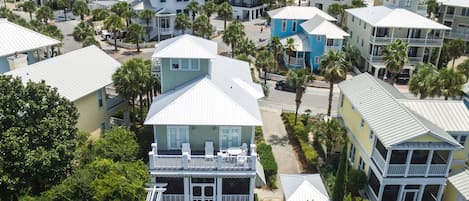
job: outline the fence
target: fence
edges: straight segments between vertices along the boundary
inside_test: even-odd
[[[122,48],[131,49],[137,49],[137,48],[136,44],[130,43],[126,43],[121,40],[123,39],[118,39],[117,42],[117,46]],[[155,46],[157,42],[141,42],[143,43],[139,43],[139,47],[142,48],[151,48],[155,47]],[[114,39],[108,38],[107,41],[109,44],[114,45]]]

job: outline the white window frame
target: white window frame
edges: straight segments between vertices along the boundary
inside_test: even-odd
[[[282,23],[281,32],[286,32],[287,23],[286,19],[282,19]]]
[[[320,64],[320,57],[319,56],[315,56],[315,64]]]
[[[353,143],[352,144],[351,142],[350,147],[348,155],[348,159],[353,166],[354,163],[355,156],[356,152],[356,149]]]
[[[179,150],[181,149],[182,143],[188,143],[189,141],[189,126],[167,126],[167,149],[170,150]],[[170,129],[176,129],[176,146],[178,147],[172,147],[171,144],[170,133]],[[180,129],[186,129],[186,136],[187,142],[182,142],[181,140],[181,136]]]
[[[317,41],[321,41],[321,36],[319,35],[317,35],[316,38]]]
[[[361,118],[360,127],[363,128],[365,124],[365,122],[363,118]]]
[[[98,106],[100,109],[103,108],[105,103],[103,102],[105,101],[103,93],[104,93],[103,89],[99,89],[97,93],[98,99]]]
[[[366,170],[365,169],[365,163],[362,157],[360,155],[359,160],[358,169],[362,171]]]
[[[297,25],[297,22],[294,18],[292,21],[292,32],[296,32],[297,31],[297,27],[296,29]]]
[[[190,58],[170,58],[170,70],[173,71],[200,71],[200,59]],[[184,61],[187,60],[188,68],[183,70],[182,63]],[[179,68],[173,68],[173,61],[176,61],[179,66]],[[176,62],[174,62],[175,65]],[[195,61],[197,62],[194,62]]]
[[[240,126],[220,126],[219,129],[219,146],[220,150],[225,150],[230,147],[236,147],[241,146],[242,142],[241,138],[242,134],[241,135],[242,130]],[[222,140],[223,142],[222,133],[223,135],[222,131],[225,129],[228,129],[229,131],[228,147],[222,147],[223,145]],[[232,130],[238,130],[237,135],[239,136],[237,136],[239,140],[239,145],[233,145],[232,142],[232,137],[233,137],[235,133],[232,132]]]

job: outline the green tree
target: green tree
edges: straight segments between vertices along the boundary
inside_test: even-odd
[[[275,71],[279,70],[278,69],[278,64],[281,60],[281,58],[283,54],[283,46],[280,41],[280,38],[276,36],[273,36],[271,42],[271,48],[273,52],[276,63],[275,61]]]
[[[466,59],[465,61],[457,66],[457,71],[461,73],[467,77],[465,78],[469,78],[469,59]]]
[[[100,48],[101,48],[101,46],[99,42],[95,40],[95,38],[91,36],[86,37],[83,41],[82,44],[82,46],[83,48],[89,46],[94,45]]]
[[[245,61],[246,62],[250,63],[253,61],[248,57],[250,56],[244,53],[242,53],[237,55],[236,56],[235,58],[239,60]]]
[[[120,30],[122,30],[125,26],[122,18],[117,15],[111,15],[107,17],[104,22],[104,27],[112,32],[113,34],[115,49],[115,51],[118,51],[117,44],[117,38]]]
[[[139,13],[139,17],[144,20],[145,20],[146,26],[147,28],[150,27],[150,20],[154,17],[155,13],[153,10],[145,9]],[[148,30],[148,40],[150,40],[150,33]]]
[[[396,77],[401,70],[403,69],[404,65],[404,64],[408,62],[408,58],[407,54],[408,44],[405,43],[401,40],[399,39],[394,41],[384,49],[382,53],[385,66],[390,75],[390,82],[392,86],[395,82]]]
[[[346,4],[334,3],[328,6],[327,12],[331,15],[339,19],[340,19],[340,21],[341,25],[345,23],[345,9],[349,8],[348,7]]]
[[[290,64],[290,62],[292,55],[294,55],[296,51],[296,48],[294,44],[294,39],[292,38],[287,38],[286,41],[286,43],[283,49],[285,50],[288,56],[288,60],[287,63]]]
[[[294,122],[296,126],[296,124],[298,115],[298,111],[300,106],[302,102],[301,100],[306,88],[306,84],[314,79],[314,77],[310,75],[309,75],[307,71],[303,69],[294,70],[290,69],[287,74],[286,83],[287,84],[292,87],[296,89],[295,104],[296,102],[295,116],[295,120]]]
[[[337,145],[342,144],[343,144],[345,140],[346,130],[340,123],[336,118],[332,118],[329,116],[325,117],[321,115],[320,114],[318,118],[322,120],[315,122],[312,128],[316,137],[317,137],[318,142],[326,146],[327,151],[326,155],[328,158],[331,156],[332,152]]]
[[[436,50],[432,51],[431,58],[431,62],[434,64],[440,69],[443,67],[446,68],[450,59],[447,49],[448,49],[448,45],[446,42],[442,44],[441,51],[438,49],[434,49]]]
[[[327,113],[328,116],[331,116],[332,101],[333,95],[334,84],[339,82],[345,79],[346,77],[347,70],[351,64],[345,59],[345,53],[340,51],[334,52],[336,51],[330,51],[325,54],[321,60],[321,65],[320,65],[322,72],[323,70],[325,80],[329,83],[329,101]]]
[[[106,11],[108,10],[102,9],[95,9],[91,11],[91,13],[93,16],[92,20],[94,21],[98,21],[105,20],[110,14]]]
[[[53,19],[54,17],[53,11],[50,7],[46,6],[41,6],[36,12],[36,19],[44,23],[45,24],[47,24],[47,21]]]
[[[58,27],[54,25],[47,25],[43,26],[40,32],[43,34],[58,40],[62,42],[63,40],[64,37],[60,29],[58,29]],[[52,46],[51,48],[52,54],[53,52],[52,56],[55,56],[59,53],[53,53],[55,52],[54,50],[55,46]],[[62,45],[62,43],[58,45],[57,44],[57,48],[61,47]],[[60,51],[58,48],[59,51],[60,53]]]
[[[78,0],[74,2],[73,5],[72,13],[75,15],[79,15],[81,20],[81,21],[85,21],[84,20],[85,15],[89,15],[90,14],[90,10],[86,2],[81,0]]]
[[[232,18],[232,7],[229,3],[229,2],[226,1],[224,2],[218,6],[218,11],[217,9],[218,16],[222,17],[224,21],[224,32],[226,29],[226,24],[227,20]]]
[[[181,31],[182,34],[184,34],[186,29],[189,29],[191,26],[191,22],[189,18],[186,14],[182,13],[178,13],[176,16],[175,21],[175,29]]]
[[[121,17],[124,18],[124,14],[130,7],[130,6],[127,2],[123,1],[121,1],[117,3],[113,5],[112,4],[111,10],[112,12]]]
[[[134,9],[129,5],[129,7],[122,15],[123,17],[126,21],[126,27],[128,28],[130,24],[132,24],[131,18],[132,19],[134,17],[138,17],[138,16]]]
[[[359,191],[365,188],[365,187],[367,183],[367,178],[366,173],[360,170],[356,169],[350,169],[348,173],[346,183],[347,191],[353,193],[353,195],[359,195]]]
[[[344,50],[346,60],[349,61],[352,66],[350,67],[357,66],[358,66],[358,58],[360,57],[360,53],[359,49],[355,46],[349,43],[345,45]]]
[[[346,143],[344,143],[342,151],[340,155],[340,159],[338,168],[336,174],[336,178],[333,189],[332,197],[331,201],[343,201],[345,193],[345,177],[347,169],[347,147]]]
[[[193,27],[192,25],[194,35],[195,35],[208,39],[213,33],[214,29],[210,22],[209,18],[204,14],[200,14],[193,23]]]
[[[90,36],[92,37],[94,36],[94,32],[92,27],[86,22],[80,22],[74,29],[73,33],[72,33],[74,40],[81,42],[82,41],[86,38]]]
[[[78,113],[73,103],[58,94],[57,89],[48,86],[43,82],[38,83],[30,82],[23,84],[20,78],[14,78],[10,76],[0,75],[0,105],[1,122],[0,127],[0,149],[2,153],[0,160],[0,200],[17,200],[18,196],[24,193],[29,192],[35,195],[60,182],[72,172],[73,168],[72,162],[77,142],[77,130],[76,125],[78,117]]]
[[[431,64],[426,64],[420,67],[419,67],[415,73],[413,73],[412,77],[409,82],[409,91],[416,96],[419,96],[420,99],[424,99],[428,97],[433,97],[439,95],[440,91],[440,88],[438,84],[438,73],[436,67]]]
[[[255,56],[256,56],[256,46],[252,40],[245,36],[238,41],[237,42],[236,49],[235,47],[234,52],[236,55],[239,54],[244,53],[248,55]]]
[[[57,8],[62,9],[63,9],[64,16],[64,20],[67,21],[67,8],[70,6],[68,0],[54,0],[55,4],[56,4]]]
[[[432,18],[433,18],[433,15],[434,17],[437,12],[438,14],[439,6],[436,0],[429,0],[426,2],[427,6],[427,17]]]
[[[192,1],[188,4],[186,8],[191,12],[192,17],[192,21],[194,21],[196,16],[200,9],[199,3],[196,1],[194,0]]]
[[[441,91],[441,95],[445,96],[445,100],[448,100],[449,97],[454,98],[462,94],[462,85],[466,83],[467,78],[463,74],[456,71],[452,68],[451,69],[445,68],[444,68],[439,71],[438,81],[439,79],[439,84]]]
[[[273,55],[270,51],[266,50],[263,50],[259,52],[256,58],[256,62],[255,64],[258,69],[263,71],[264,73],[264,85],[268,84],[267,83],[267,73],[272,71],[274,66],[275,66],[275,60]]]
[[[212,1],[214,0],[207,0],[203,6],[202,5],[202,9],[206,15],[210,18],[213,13],[217,11],[217,5]]]
[[[30,20],[32,20],[32,13],[34,13],[36,11],[37,7],[36,8],[36,3],[32,1],[26,1],[22,3],[21,2],[18,6],[17,4],[17,7],[22,9],[22,11],[29,13]]]
[[[143,27],[139,24],[132,24],[128,27],[127,32],[127,36],[126,36],[129,40],[130,41],[136,44],[137,50],[137,52],[141,52],[140,51],[139,43],[142,37],[145,33],[145,31]]]
[[[455,61],[455,60],[464,54],[466,50],[466,42],[461,39],[453,39],[455,40],[450,40],[448,44],[448,49],[447,49],[449,57],[453,60],[452,62],[452,66],[454,69]]]
[[[352,0],[352,7],[355,8],[366,7],[366,5],[363,0]]]
[[[222,41],[228,45],[232,46],[231,47],[232,53],[232,57],[235,57],[235,51],[237,42],[239,41],[246,36],[246,35],[244,31],[244,27],[239,21],[235,20],[229,24],[222,37]]]

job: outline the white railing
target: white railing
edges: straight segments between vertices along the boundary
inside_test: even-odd
[[[428,173],[428,175],[435,176],[439,175],[441,176],[446,175],[447,170],[448,166],[447,164],[434,164],[430,166]]]
[[[428,176],[443,176],[446,174],[447,166],[446,164],[433,164],[428,166],[427,164],[410,164],[408,168],[407,176],[425,176],[428,168]],[[404,176],[406,175],[407,165],[405,164],[390,164],[387,172],[387,176]]]
[[[391,43],[391,42],[399,39],[406,43],[413,45],[439,45],[443,42],[443,38],[436,38],[430,37],[426,39],[424,38],[407,38],[393,37],[395,38],[387,37],[378,37],[370,36],[370,42],[377,43]]]
[[[411,62],[419,62],[423,60],[423,57],[408,57],[408,61]]]
[[[249,195],[239,194],[237,195],[222,195],[222,201],[249,201]]]
[[[290,57],[286,54],[284,54],[284,61],[286,61],[289,65],[296,66],[303,66],[305,65],[305,61],[304,58]]]
[[[375,147],[372,154],[372,157],[374,161],[375,161],[377,165],[381,170],[382,171],[384,171],[385,165],[385,161],[379,152]]]
[[[406,170],[406,165],[404,164],[390,164],[388,168],[388,170],[387,175],[389,176],[404,175]]]
[[[184,201],[184,194],[164,194],[163,192],[162,201]]]
[[[469,40],[469,33],[461,32],[456,31],[458,30],[452,30],[454,31],[449,31],[446,33],[446,37],[449,38],[460,38],[464,40]]]
[[[410,164],[408,172],[408,176],[424,176],[426,172],[427,166],[426,164]]]
[[[371,62],[376,61],[374,62],[379,61],[383,61],[383,56],[370,56],[370,61],[373,61]]]

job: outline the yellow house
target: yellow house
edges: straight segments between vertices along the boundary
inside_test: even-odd
[[[443,200],[446,201],[468,201],[469,199],[469,170],[465,170],[461,172],[456,174],[448,178],[448,183],[446,188],[445,191]]]
[[[409,100],[396,89],[390,85],[365,73],[348,80],[344,81],[339,84],[341,92],[338,108],[338,117],[348,130],[349,146],[348,157],[353,168],[364,170],[368,177],[368,184],[366,188],[366,194],[371,201],[441,201],[454,159],[464,149],[459,140],[466,142],[464,138],[453,138],[451,129],[466,129],[463,124],[465,116],[460,116],[468,110],[457,107],[450,111],[440,107],[453,107],[457,103],[443,104],[438,108],[434,105],[421,105],[420,102]],[[449,128],[451,120],[447,120],[448,125],[442,124],[446,122],[438,118],[447,118],[446,113],[458,114],[452,118],[457,120],[455,124],[460,124]],[[464,132],[457,132],[462,137]],[[442,109],[445,113],[438,113]],[[437,116],[433,118],[429,118],[433,115]]]
[[[93,137],[97,137],[105,128],[109,127],[109,115],[118,108],[123,106],[125,101],[119,97],[105,92],[112,83],[112,74],[120,67],[120,63],[95,46],[90,46],[71,52],[65,54],[5,73],[4,74],[21,77],[24,83],[28,81],[39,82],[44,81],[48,85],[57,88],[59,94],[72,101],[78,110],[79,115],[77,128],[82,131],[89,132]]]

